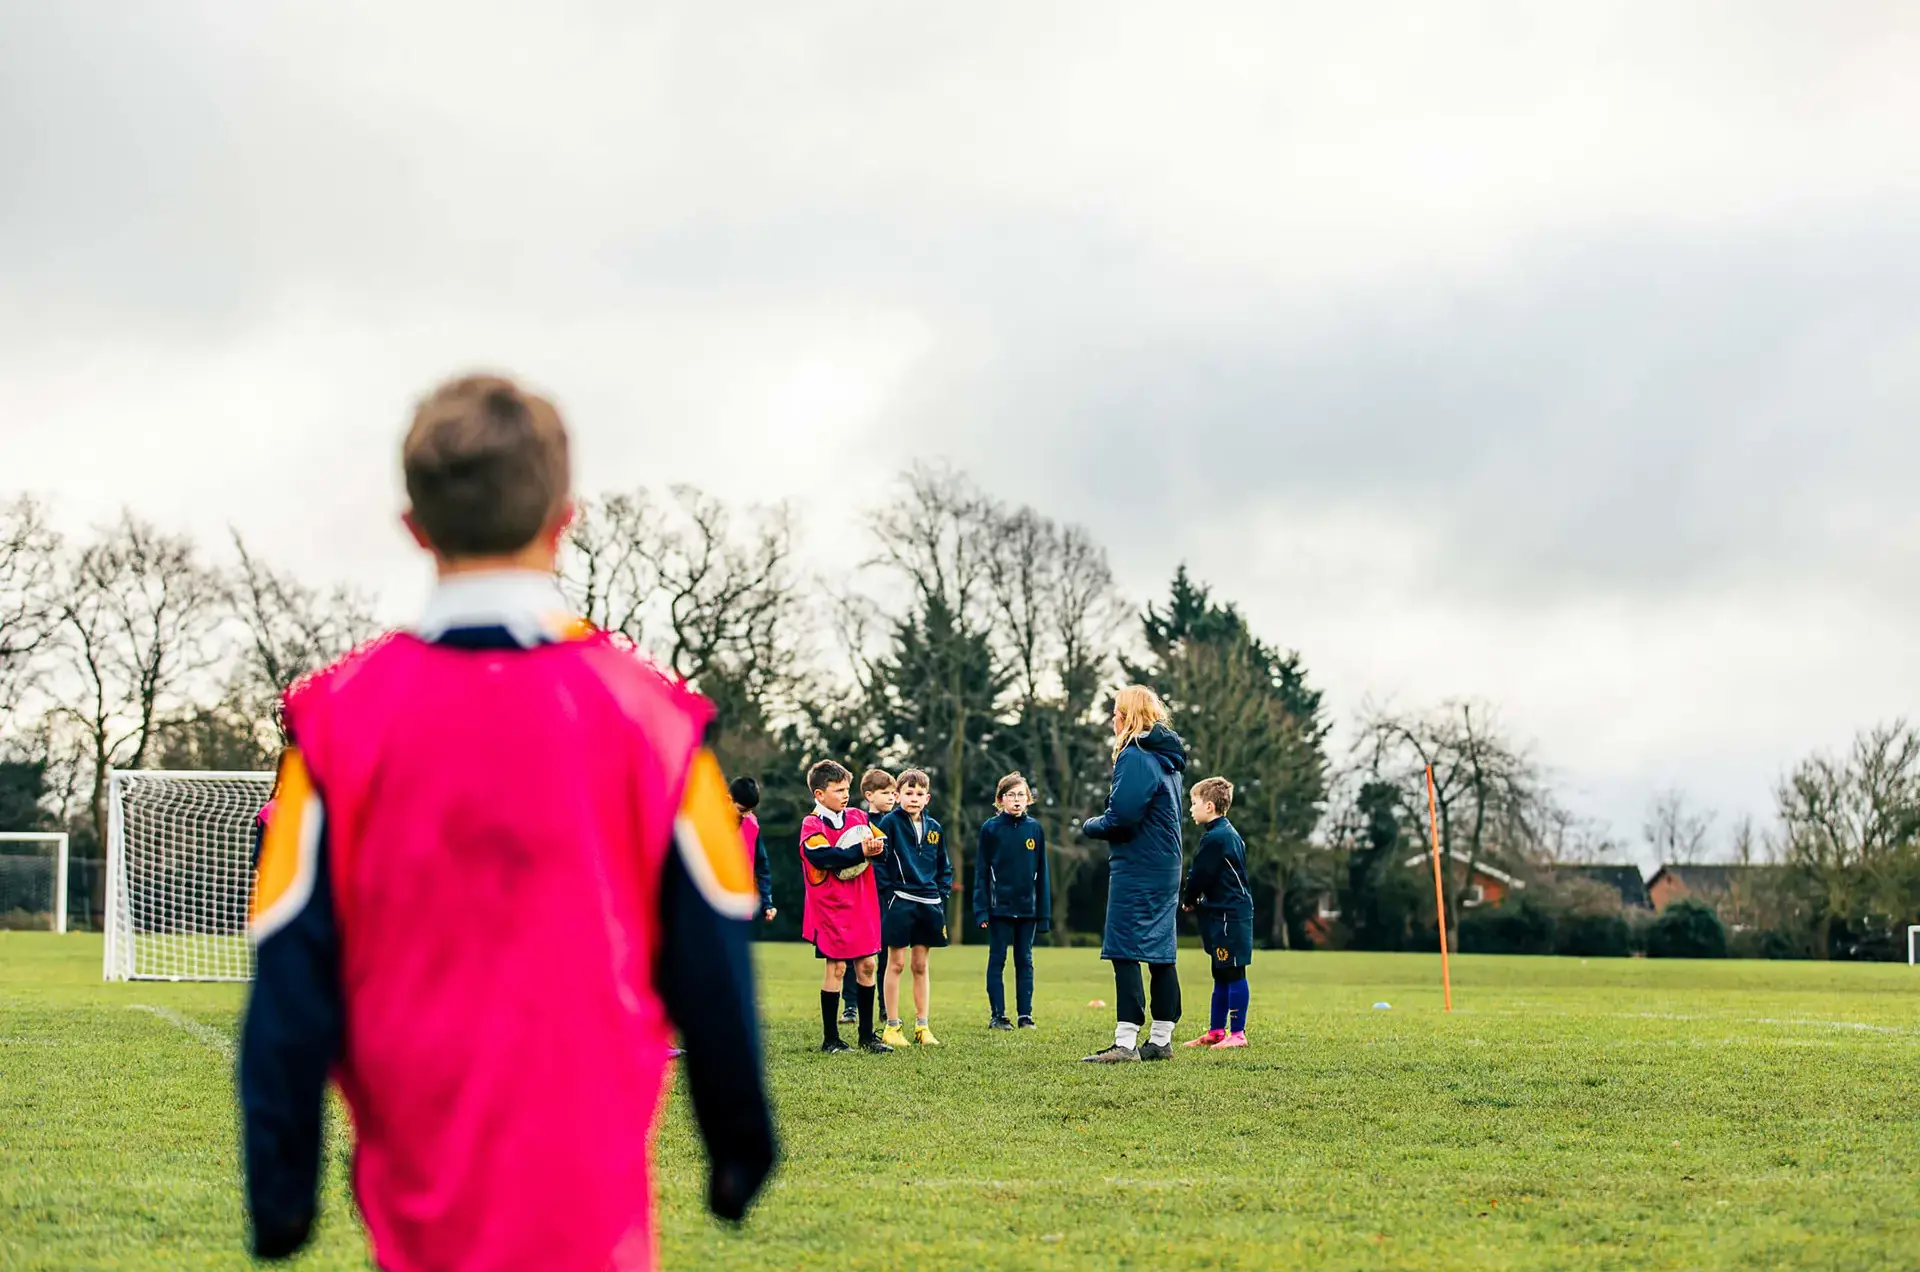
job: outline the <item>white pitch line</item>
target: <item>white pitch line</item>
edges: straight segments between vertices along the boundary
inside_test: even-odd
[[[1851,1021],[1810,1018],[1764,1018],[1658,1012],[1578,1012],[1544,1009],[1523,1011],[1499,1008],[1465,1009],[1455,1014],[1466,1015],[1512,1017],[1546,1015],[1558,1018],[1631,1019],[1727,1025],[1752,1024],[1794,1028],[1824,1028],[1867,1032],[1910,1037],[1918,1031],[1899,1027]]]
[[[178,1028],[205,1045],[217,1051],[230,1061],[235,1055],[234,1041],[221,1031],[167,1008],[148,1004],[130,1004],[128,1009],[148,1013]]]

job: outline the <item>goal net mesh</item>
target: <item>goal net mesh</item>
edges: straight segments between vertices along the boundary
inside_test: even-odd
[[[64,930],[57,914],[62,900],[58,874],[64,865],[61,851],[64,837],[57,834],[36,835],[23,833],[0,834],[0,930]]]
[[[274,774],[115,771],[110,777],[106,978],[229,981],[250,980],[254,966],[246,931],[256,816],[271,794]]]

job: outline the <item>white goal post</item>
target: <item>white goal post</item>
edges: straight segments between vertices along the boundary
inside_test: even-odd
[[[1920,962],[1920,925],[1910,925],[1907,930],[1909,949],[1909,965],[1913,966]]]
[[[112,770],[109,785],[104,976],[106,980],[245,981],[252,977],[253,957],[246,933],[257,813],[271,796],[275,775],[269,772],[183,772]]]
[[[0,921],[7,926],[40,927],[39,916],[46,915],[44,925],[57,934],[68,931],[69,835],[62,833],[0,832]]]

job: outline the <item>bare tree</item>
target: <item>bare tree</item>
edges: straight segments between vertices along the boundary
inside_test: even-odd
[[[1860,733],[1845,758],[1817,755],[1804,760],[1782,780],[1776,792],[1787,868],[1807,885],[1819,905],[1818,956],[1830,957],[1834,925],[1911,912],[1915,888],[1920,888],[1920,736],[1903,720]]]
[[[583,617],[602,630],[624,634],[638,647],[647,648],[645,616],[659,582],[653,563],[660,535],[658,512],[646,490],[581,500],[561,559],[560,582]]]
[[[762,704],[782,690],[795,673],[803,630],[800,580],[793,566],[794,534],[791,512],[786,505],[749,508],[743,515],[694,487],[673,486],[664,505],[642,490],[583,503],[562,562],[561,584],[586,618],[600,628],[624,634],[695,686],[724,697],[718,678],[750,702]]]
[[[1495,713],[1485,704],[1455,700],[1422,717],[1375,711],[1363,732],[1374,770],[1406,791],[1405,804],[1427,843],[1432,832],[1424,774],[1431,768],[1445,874],[1452,874],[1456,883],[1446,891],[1448,928],[1457,929],[1460,910],[1468,898],[1479,863],[1498,854],[1510,865],[1539,848],[1541,838],[1537,823],[1542,806],[1543,784],[1541,772],[1527,751],[1501,733]]]
[[[367,597],[342,586],[323,593],[271,568],[250,551],[237,530],[231,534],[239,562],[223,581],[223,598],[243,637],[233,688],[238,691],[235,706],[261,721],[271,717],[279,699],[300,676],[318,669],[374,636],[380,629]]]
[[[1650,800],[1642,828],[1643,838],[1654,855],[1656,863],[1679,865],[1696,864],[1706,859],[1715,813],[1693,808],[1684,792],[1677,789],[1668,789],[1656,793]]]
[[[879,553],[872,563],[887,569],[908,586],[913,610],[926,622],[935,677],[915,687],[914,711],[925,723],[922,735],[927,745],[938,747],[946,800],[945,822],[954,877],[951,929],[963,933],[967,781],[977,748],[970,742],[992,718],[991,689],[984,690],[969,648],[987,640],[990,627],[994,505],[972,483],[950,469],[916,466],[903,476],[905,490],[869,519]]]
[[[697,685],[718,671],[747,686],[749,698],[762,702],[792,671],[800,622],[800,585],[792,566],[794,542],[791,512],[786,505],[750,509],[739,519],[720,501],[686,485],[672,488],[674,506],[661,520],[660,534],[650,542],[650,560],[664,608],[666,660],[675,671]]]
[[[39,653],[43,653],[55,624],[53,587],[60,544],[59,535],[48,525],[44,508],[31,497],[22,495],[0,506],[0,713],[11,715],[31,680]]]
[[[56,710],[82,732],[91,773],[91,810],[95,831],[105,843],[107,783],[111,767],[143,767],[164,716],[184,702],[194,678],[218,659],[214,640],[221,586],[187,539],[164,534],[127,512],[68,561],[56,608],[65,681]]]
[[[1574,812],[1543,790],[1539,794],[1537,814],[1533,821],[1539,852],[1546,863],[1566,865],[1611,863],[1619,857],[1622,850],[1602,823]]]
[[[876,563],[890,567],[909,583],[917,600],[939,600],[947,610],[971,627],[982,617],[981,608],[989,582],[988,570],[993,542],[991,519],[994,504],[966,478],[950,468],[915,465],[904,476],[905,492],[870,518],[880,550]]]
[[[1073,826],[1099,811],[1104,797],[1108,752],[1097,708],[1112,666],[1111,641],[1124,618],[1105,553],[1078,527],[1062,528],[1029,508],[1010,511],[989,507],[988,592],[992,600],[994,641],[1008,670],[1015,699],[1015,718],[1006,741],[1011,763],[1027,772],[1036,801],[1032,811],[1047,833],[1051,874],[1055,941],[1067,940],[1069,893],[1074,880],[1106,847],[1072,834]]]

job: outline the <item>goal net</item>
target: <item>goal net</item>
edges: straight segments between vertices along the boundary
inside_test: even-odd
[[[0,832],[0,929],[67,931],[68,835],[52,833]]]
[[[252,976],[252,952],[246,937],[256,816],[272,793],[273,773],[114,771],[110,775],[107,868],[105,979],[244,981]]]

